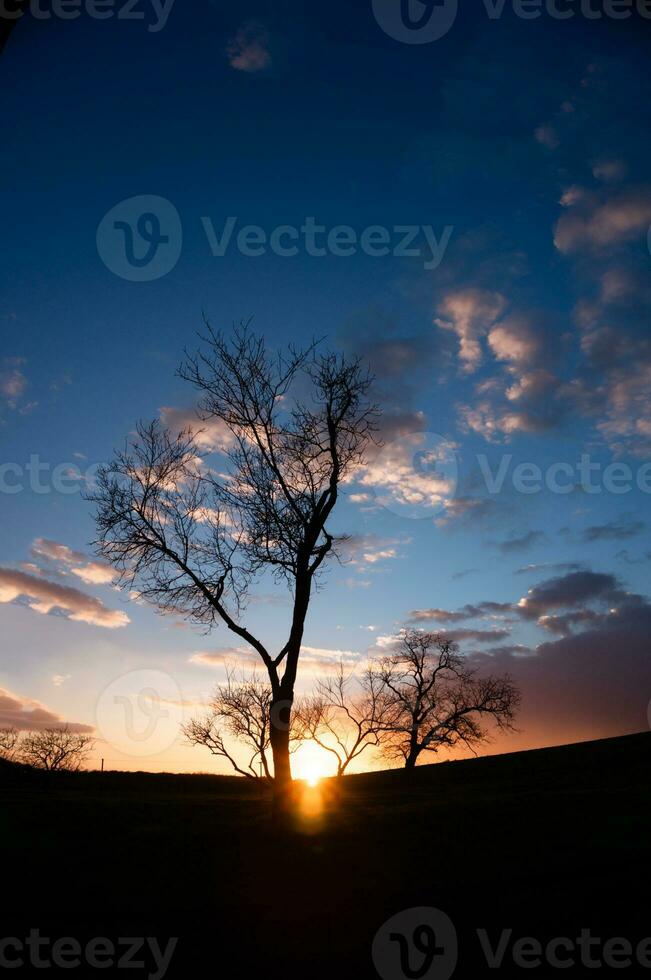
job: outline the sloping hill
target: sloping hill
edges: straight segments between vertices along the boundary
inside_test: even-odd
[[[626,937],[631,943],[651,934],[647,873],[651,856],[651,733],[616,739],[420,768],[409,778],[401,771],[371,773],[328,782],[318,791],[306,791],[303,820],[294,832],[278,832],[270,823],[267,797],[246,781],[221,777],[91,773],[4,783],[0,835],[13,898],[4,925],[6,935],[26,935],[33,926],[50,936],[135,936],[180,937],[168,977],[200,976],[235,955],[242,978],[272,971],[309,977],[375,977],[370,944],[383,922],[401,910],[424,905],[442,910],[453,921],[459,940],[458,976],[491,976],[476,931],[483,927],[496,946],[503,929],[513,929],[512,937],[577,937],[583,928],[600,937]]]

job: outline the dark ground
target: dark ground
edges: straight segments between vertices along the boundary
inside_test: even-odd
[[[333,781],[325,781],[326,818],[309,818],[295,831],[280,833],[270,825],[268,799],[244,780],[206,776],[164,776],[119,773],[64,775],[25,773],[6,765],[0,769],[0,837],[2,914],[0,937],[26,937],[35,927],[48,938],[156,937],[164,948],[169,937],[180,938],[167,977],[300,977],[377,978],[371,954],[372,938],[387,918],[404,909],[428,905],[444,911],[455,925],[460,949],[455,977],[596,975],[579,964],[561,972],[545,963],[534,969],[515,969],[509,951],[500,971],[488,970],[475,930],[485,927],[494,946],[504,928],[513,928],[513,939],[530,935],[545,943],[554,936],[576,939],[582,928],[603,939],[622,936],[634,944],[651,934],[651,733],[591,743],[419,768],[410,780],[400,771],[345,777],[339,794]],[[444,980],[451,975],[442,954],[426,974],[417,974],[423,956],[414,952],[411,975]],[[377,953],[386,980],[410,975],[394,966],[391,953]],[[66,970],[68,976],[112,976],[114,971],[85,967]],[[651,974],[635,964],[619,973],[625,977]],[[133,977],[154,973],[152,957]],[[19,978],[33,972],[26,966],[7,974]]]

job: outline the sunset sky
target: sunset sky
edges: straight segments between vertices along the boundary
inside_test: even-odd
[[[26,728],[61,721],[98,730],[95,757],[118,769],[221,770],[220,763],[178,738],[178,723],[198,709],[230,660],[250,664],[225,628],[207,634],[132,600],[111,585],[111,571],[92,555],[94,524],[82,491],[139,420],[160,416],[175,431],[194,420],[193,391],[174,373],[204,314],[216,328],[250,317],[272,347],[324,337],[324,344],[370,360],[383,409],[383,449],[345,490],[335,529],[350,536],[342,565],[332,565],[312,606],[298,681],[304,692],[342,656],[353,667],[387,651],[403,625],[449,631],[478,666],[510,672],[525,692],[517,732],[483,750],[502,751],[644,730],[651,696],[651,599],[649,592],[651,469],[651,186],[649,182],[651,80],[641,44],[651,20],[586,19],[519,19],[509,4],[492,20],[482,4],[465,4],[447,33],[430,43],[410,43],[388,36],[366,0],[322,4],[177,1],[161,29],[152,31],[152,4],[140,3],[145,19],[20,20],[0,60],[5,88],[2,148],[4,251],[0,300],[0,644],[0,724]],[[160,219],[163,262],[155,279],[136,262],[124,277],[127,231],[114,230],[119,225],[151,212]],[[263,580],[245,615],[273,648],[283,646],[290,609],[282,590]],[[124,699],[154,687],[165,713],[150,742],[124,734]],[[237,246],[244,226],[262,228],[255,245]],[[204,450],[214,449],[209,428],[202,436]]]

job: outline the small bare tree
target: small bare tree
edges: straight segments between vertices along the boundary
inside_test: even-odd
[[[19,733],[17,729],[11,727],[0,729],[0,759],[9,760],[13,760],[19,740]]]
[[[89,735],[73,732],[68,727],[56,729],[52,728],[26,734],[20,742],[19,755],[20,761],[33,767],[51,771],[77,771],[82,768],[95,741]]]
[[[210,629],[219,621],[254,650],[267,670],[272,693],[270,739],[274,771],[274,799],[279,811],[286,808],[291,780],[289,742],[294,691],[306,617],[318,574],[334,551],[335,537],[328,528],[342,481],[361,461],[374,430],[375,408],[366,400],[371,380],[358,361],[334,354],[290,348],[286,355],[270,356],[263,339],[240,326],[228,340],[207,325],[203,350],[185,361],[179,373],[201,393],[200,418],[223,428],[225,464],[219,473],[199,463],[202,455],[191,432],[172,435],[156,422],[138,427],[138,437],[98,473],[96,491],[89,497],[96,505],[99,553],[120,571],[121,583],[167,612],[174,611]],[[269,572],[286,581],[292,595],[292,612],[286,641],[274,652],[245,625],[243,610],[250,586],[261,573]]]
[[[402,634],[398,651],[393,655],[383,658],[374,670],[375,677],[391,702],[393,714],[381,737],[385,755],[403,759],[407,769],[412,769],[422,752],[437,753],[442,747],[451,748],[461,743],[471,748],[488,737],[488,731],[481,725],[484,719],[493,721],[500,730],[513,730],[515,714],[520,700],[520,693],[509,677],[481,676],[469,666],[454,644],[442,635],[406,629]]]
[[[254,673],[248,677],[243,674],[237,679],[234,669],[228,668],[225,683],[217,687],[209,703],[209,711],[202,717],[193,719],[183,727],[183,732],[190,744],[208,748],[213,755],[227,759],[237,773],[248,778],[273,778],[269,757],[272,705],[273,698],[271,688]],[[238,764],[234,751],[227,739],[229,737],[245,747],[247,758],[246,763]],[[301,738],[301,729],[294,724],[290,737],[290,747]]]
[[[343,662],[335,675],[318,683],[316,694],[303,700],[298,711],[305,736],[336,757],[337,763],[337,776],[343,776],[348,766],[368,748],[379,745],[381,735],[385,730],[394,712],[392,701],[387,695],[378,676],[369,669],[361,679],[357,679],[352,672],[346,673]]]

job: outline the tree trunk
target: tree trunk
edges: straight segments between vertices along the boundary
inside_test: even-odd
[[[291,700],[280,696],[273,701],[271,706],[270,735],[274,769],[273,796],[273,811],[275,820],[281,822],[289,815],[292,809],[292,781],[289,750],[290,734]]]
[[[405,769],[412,771],[415,767],[419,752],[417,746],[411,745],[409,753],[405,761]]]
[[[418,741],[418,717],[415,712],[412,716],[411,730],[409,737],[409,751],[405,759],[405,769],[410,771],[414,769],[419,754],[420,748]],[[420,710],[420,701],[417,709]]]

